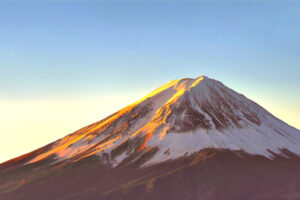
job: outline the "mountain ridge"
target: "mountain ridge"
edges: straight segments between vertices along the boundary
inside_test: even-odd
[[[249,153],[263,155],[269,158],[273,157],[269,151],[275,153],[280,153],[280,149],[286,148],[299,155],[300,148],[292,143],[294,139],[299,144],[300,138],[297,129],[292,128],[275,117],[256,103],[242,95],[228,88],[220,82],[205,76],[200,76],[194,79],[188,78],[173,80],[166,84],[156,89],[145,97],[98,122],[85,127],[54,142],[50,150],[44,151],[27,162],[26,164],[33,163],[45,159],[49,156],[53,156],[57,158],[57,162],[67,159],[71,159],[80,155],[84,158],[93,154],[111,153],[112,149],[133,138],[138,137],[138,143],[135,151],[139,151],[156,146],[162,148],[171,155],[170,148],[175,152],[182,151],[180,155],[172,156],[169,158],[161,151],[161,160],[172,159],[194,152],[189,148],[185,148],[185,145],[193,145],[196,152],[202,148],[216,148],[236,150],[244,150]],[[277,138],[276,145],[268,142],[266,137],[271,137],[275,135]],[[248,143],[252,142],[252,145],[259,144],[253,147],[245,146],[242,142],[237,140],[250,140]],[[271,123],[275,123],[275,127],[271,136],[269,135]],[[111,161],[115,164],[122,161],[127,156],[121,155],[118,161]],[[286,141],[286,144],[280,144],[280,140]],[[178,142],[176,138],[180,141],[186,140],[186,143]],[[266,146],[265,149],[258,149],[262,146]],[[249,139],[248,134],[253,134]],[[172,143],[178,144],[173,147]],[[235,132],[239,132],[239,134],[232,134]],[[292,136],[286,133],[291,132]],[[259,140],[265,140],[261,143]],[[204,140],[208,141],[203,143]]]
[[[0,164],[0,199],[11,200],[31,199],[60,200],[101,199],[105,200],[144,199],[204,200],[236,200],[240,199],[263,200],[296,200],[300,199],[299,185],[300,181],[300,131],[288,125],[251,100],[227,87],[220,82],[201,75],[195,79],[190,78],[174,80],[158,88],[145,97],[105,118],[89,125],[34,151]]]

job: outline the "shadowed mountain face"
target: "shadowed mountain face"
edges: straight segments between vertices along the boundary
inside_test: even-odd
[[[202,76],[195,79],[182,79],[172,81],[154,91],[144,98],[135,103],[100,121],[83,128],[63,138],[32,152],[6,162],[0,165],[0,200],[27,199],[152,199],[234,199],[300,199],[300,132],[296,129],[279,120],[254,102],[228,88],[218,81]]]

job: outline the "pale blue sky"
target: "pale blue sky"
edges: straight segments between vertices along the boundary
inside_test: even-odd
[[[277,116],[295,127],[300,128],[300,2],[189,2],[110,2],[33,2],[0,2],[0,99],[11,117],[4,124],[19,124],[19,120],[27,120],[21,108],[24,102],[38,102],[30,105],[36,110],[42,110],[37,105],[48,105],[38,103],[52,100],[59,103],[60,112],[65,113],[72,111],[66,120],[68,127],[61,128],[65,122],[59,118],[60,126],[56,124],[54,111],[46,118],[50,111],[41,112],[25,125],[38,125],[36,119],[55,120],[48,124],[42,121],[43,129],[52,130],[47,134],[53,134],[41,142],[31,146],[34,148],[60,137],[85,125],[99,119],[172,79],[205,75],[218,80],[259,103]],[[85,113],[82,108],[78,114],[75,108],[91,100],[81,100],[86,97],[90,99],[106,99],[99,105],[95,101],[90,111]],[[0,129],[0,134],[14,134],[19,131],[8,126],[4,129]],[[22,127],[22,134],[31,133],[32,129]],[[66,104],[74,104],[74,109],[63,110]],[[71,118],[79,115],[87,117],[81,120]],[[34,129],[34,138],[41,132]],[[2,113],[3,119],[7,120],[7,113]],[[109,103],[112,98],[115,105],[105,105]],[[73,103],[80,99],[81,104]],[[53,131],[51,127],[58,127]],[[18,106],[10,103],[15,102]]]
[[[202,74],[225,81],[233,82],[246,81],[261,88],[261,84],[279,87],[283,89],[299,89],[300,81],[300,2],[279,3],[267,2],[262,3],[256,2],[191,2],[187,3],[155,2],[138,3],[134,2],[116,2],[112,3],[102,2],[55,2],[49,3],[36,2],[10,3],[0,2],[0,90],[2,95],[13,98],[24,98],[59,95],[64,94],[76,95],[80,92],[92,92],[112,90],[116,92],[133,88],[141,89],[158,85],[171,79],[183,77],[193,77]],[[281,80],[279,86],[278,81],[279,76]]]

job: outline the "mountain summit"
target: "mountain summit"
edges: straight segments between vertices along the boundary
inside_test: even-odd
[[[300,199],[300,194],[295,185],[300,184],[299,156],[300,152],[300,132],[275,117],[259,105],[227,87],[220,82],[204,76],[193,79],[189,78],[174,80],[155,90],[145,97],[98,122],[94,123],[48,145],[37,150],[6,162],[0,165],[0,200],[2,195],[6,199],[21,199],[22,194],[31,199],[171,199],[254,199],[273,199]],[[70,185],[63,190],[58,185],[75,182],[75,186]],[[262,195],[257,191],[258,187],[265,190],[266,194]],[[237,186],[238,181],[245,183],[248,187]],[[290,187],[279,187],[279,182],[285,183]],[[172,185],[180,181],[180,188]],[[35,187],[40,188],[40,192],[34,192]],[[166,190],[173,190],[169,194]],[[293,194],[287,197],[292,190]],[[200,178],[195,180],[192,176]],[[165,191],[164,195],[159,191]],[[277,188],[281,189],[275,192]]]

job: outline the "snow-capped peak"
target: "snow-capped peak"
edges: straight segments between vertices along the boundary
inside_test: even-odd
[[[75,161],[91,155],[97,154],[101,159],[105,159],[114,166],[119,164],[125,159],[133,155],[140,156],[151,149],[155,149],[155,153],[145,162],[144,166],[191,154],[206,148],[241,150],[253,154],[263,155],[271,159],[273,154],[281,154],[283,148],[300,155],[300,134],[298,130],[277,119],[267,111],[257,104],[223,85],[222,83],[204,76],[200,76],[195,79],[190,78],[174,80],[153,91],[149,95],[102,120],[81,129],[53,143],[49,148],[33,158],[27,163],[32,163],[55,156],[57,162],[68,160]]]

